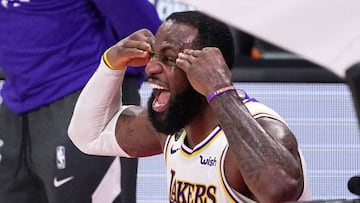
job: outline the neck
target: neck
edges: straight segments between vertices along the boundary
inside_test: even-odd
[[[185,127],[186,133],[186,143],[189,148],[193,148],[194,147],[207,137],[212,131],[218,123],[217,119],[213,111],[210,106],[208,106],[191,121],[190,124]]]

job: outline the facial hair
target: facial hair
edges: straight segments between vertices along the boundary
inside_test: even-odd
[[[183,92],[179,93],[173,97],[170,98],[168,110],[164,112],[155,112],[152,108],[152,104],[155,98],[155,92],[153,92],[148,101],[148,112],[150,120],[155,129],[159,132],[167,134],[172,134],[178,131],[183,128],[190,123],[190,122],[197,114],[201,112],[206,105],[206,100],[204,96],[199,93],[190,85],[188,85]]]

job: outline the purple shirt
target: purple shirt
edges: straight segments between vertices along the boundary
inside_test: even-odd
[[[28,111],[52,102],[82,88],[96,69],[105,49],[129,34],[141,28],[149,28],[154,34],[161,22],[153,5],[147,0],[29,0],[18,0],[8,1],[1,1],[0,8],[0,66],[6,75],[6,79],[1,94],[4,103],[15,112],[19,113]],[[127,68],[127,74],[135,75],[138,79],[140,85],[144,78],[144,68],[131,68]]]

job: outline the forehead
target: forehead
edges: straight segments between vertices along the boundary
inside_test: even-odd
[[[158,31],[155,36],[155,39],[154,46],[160,48],[164,46],[170,46],[175,48],[178,49],[184,48],[184,44],[185,46],[189,46],[193,41],[196,37],[198,32],[196,28],[192,26],[183,24],[184,23],[177,23],[173,21],[169,20],[171,21],[166,21],[159,27]],[[185,48],[189,48],[190,47],[185,47]]]

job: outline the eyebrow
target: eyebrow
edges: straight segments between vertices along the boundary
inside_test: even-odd
[[[161,48],[159,52],[160,53],[164,53],[168,51],[173,51],[175,53],[179,52],[179,50],[172,46],[170,45],[166,45],[162,47]],[[181,51],[183,50],[180,50],[180,52]]]
[[[183,52],[184,49],[191,49],[192,47],[192,43],[183,43],[182,48],[179,50],[174,47],[170,45],[166,45],[162,47],[161,46],[160,52],[163,53],[167,51],[168,50],[170,50],[178,53]],[[154,51],[153,45],[154,44],[150,43],[152,53],[151,51],[151,54],[155,54]]]

